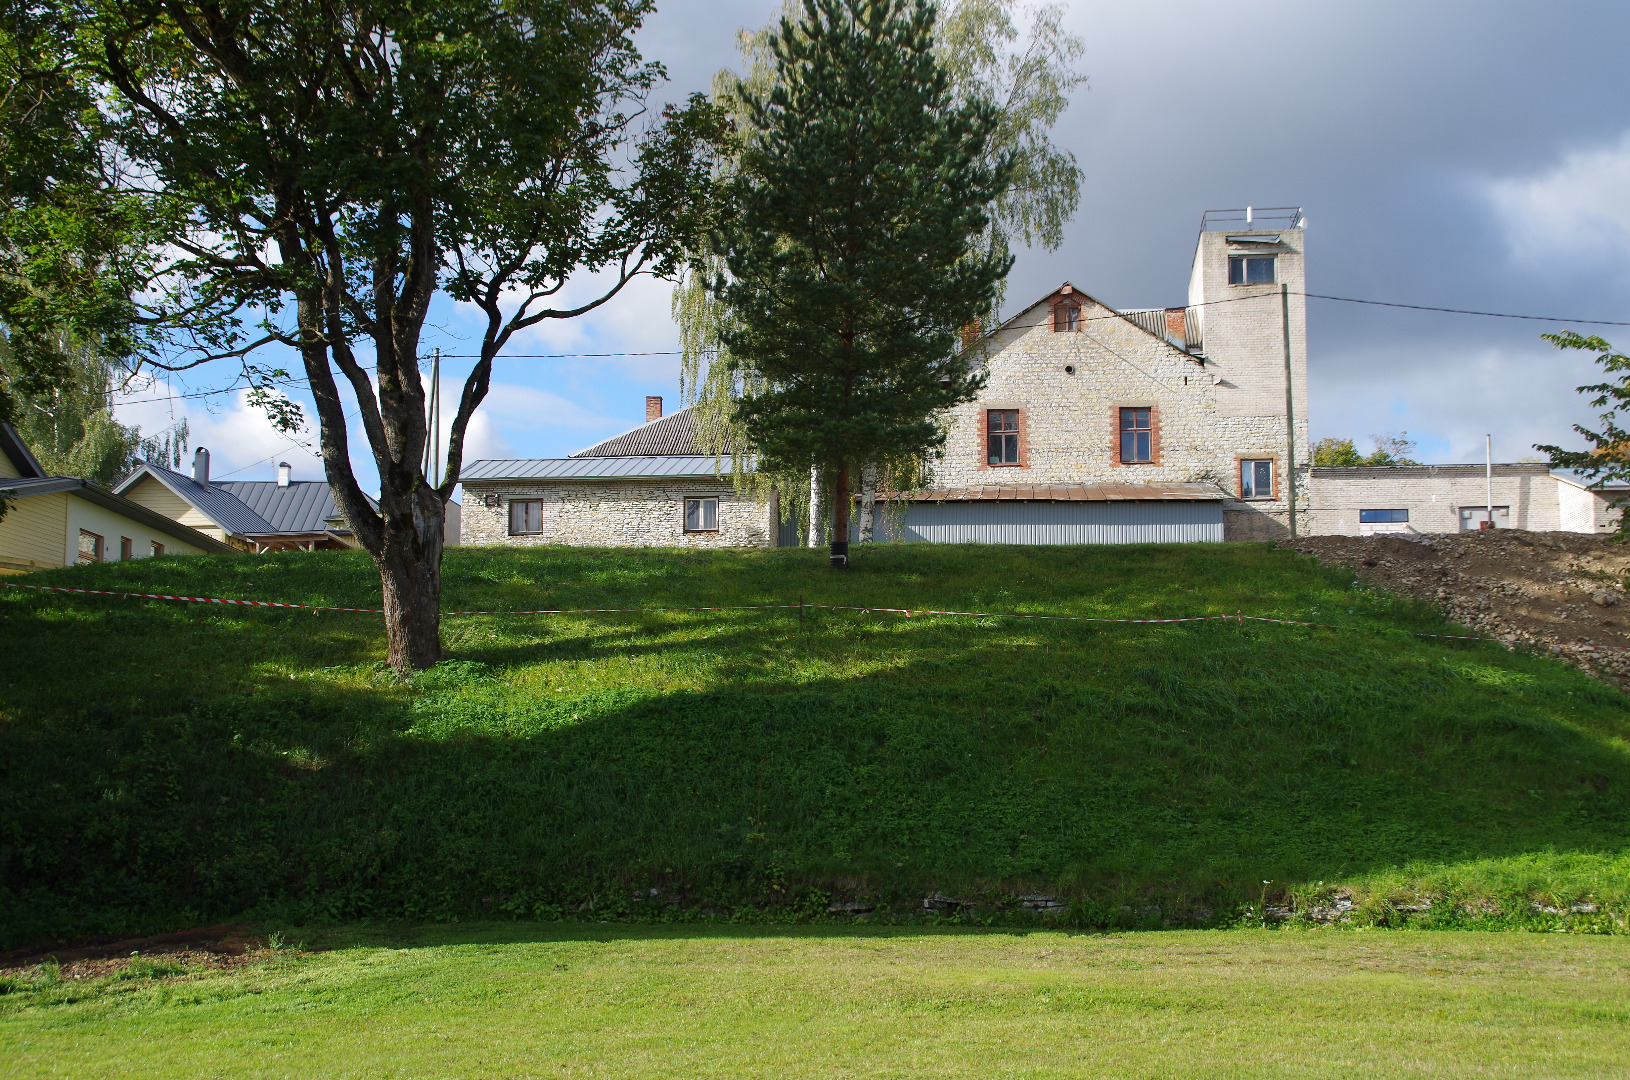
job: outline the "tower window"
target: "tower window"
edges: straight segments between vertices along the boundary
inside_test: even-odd
[[[1228,260],[1229,268],[1229,285],[1251,285],[1274,284],[1276,280],[1275,269],[1275,258],[1271,256],[1230,256]]]

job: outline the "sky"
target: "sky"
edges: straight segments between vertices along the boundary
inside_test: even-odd
[[[1246,6],[1195,0],[1072,0],[1065,21],[1087,44],[1081,66],[1088,79],[1054,129],[1054,141],[1075,153],[1086,176],[1079,209],[1056,252],[1021,249],[1009,281],[1005,316],[1067,279],[1116,307],[1182,305],[1200,217],[1206,209],[1301,205],[1307,217],[1308,291],[1355,298],[1568,318],[1630,321],[1630,76],[1621,51],[1630,37],[1630,3],[1439,0],[1265,0]],[[1594,378],[1590,356],[1551,349],[1538,335],[1570,326],[1630,346],[1630,329],[1428,313],[1309,300],[1309,420],[1313,438],[1352,437],[1366,451],[1371,434],[1406,431],[1426,462],[1481,461],[1484,433],[1492,433],[1497,461],[1533,457],[1533,443],[1583,444],[1570,425],[1595,419],[1575,387]],[[519,334],[495,368],[493,391],[472,424],[468,457],[565,455],[642,422],[646,394],[679,404],[677,341],[667,283],[643,278],[595,313]],[[168,398],[212,388],[207,376],[131,394],[118,415],[153,432],[185,416],[195,445],[210,447],[216,477],[272,478],[279,460],[291,461],[299,478],[321,477],[311,431],[292,444],[237,394]],[[671,76],[656,97],[678,102],[736,61],[735,30],[761,26],[780,8],[773,0],[660,0],[636,41]],[[467,311],[440,301],[424,344],[452,355],[472,352],[478,333]],[[445,395],[454,402],[469,362],[450,357],[443,368]],[[521,358],[530,354],[669,353],[665,356]],[[583,279],[570,292],[590,296],[597,282]]]

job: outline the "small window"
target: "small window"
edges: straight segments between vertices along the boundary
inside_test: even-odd
[[[510,513],[509,535],[535,535],[542,533],[542,510],[543,504],[541,500],[512,500],[509,505]]]
[[[133,558],[134,547],[134,543],[132,539],[128,537],[120,537],[120,560],[127,560]]]
[[[987,453],[989,465],[1019,465],[1018,410],[987,410]]]
[[[1272,461],[1264,459],[1241,460],[1240,467],[1240,487],[1242,499],[1273,499],[1272,472]]]
[[[1275,283],[1275,258],[1271,256],[1229,256],[1229,285],[1258,285]]]
[[[686,498],[684,502],[684,531],[689,533],[694,532],[718,532],[718,498],[714,497]]]
[[[1409,511],[1405,509],[1361,509],[1359,519],[1361,524],[1378,524],[1407,523],[1409,519]]]
[[[1072,303],[1064,303],[1054,307],[1054,332],[1078,331],[1080,327],[1080,307]]]
[[[150,554],[153,558],[165,555],[165,545],[157,541],[151,543],[150,550]]]
[[[95,563],[103,561],[103,548],[104,540],[102,536],[82,529],[79,534],[77,562],[85,563]]]
[[[1152,461],[1152,408],[1121,408],[1120,413],[1120,460],[1124,463],[1146,463]]]

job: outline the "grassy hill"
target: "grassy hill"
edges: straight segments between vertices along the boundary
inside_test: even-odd
[[[1206,924],[1258,917],[1261,902],[1300,909],[1344,890],[1361,920],[1439,925],[1558,921],[1532,908],[1592,901],[1605,910],[1565,921],[1608,929],[1630,900],[1630,698],[1558,663],[1485,644],[1416,638],[1398,630],[1448,631],[1432,612],[1355,587],[1351,576],[1263,546],[1191,545],[1114,548],[888,547],[864,551],[849,574],[832,574],[814,551],[452,550],[447,557],[448,609],[826,602],[1143,618],[1242,611],[1351,626],[1337,631],[1238,622],[1122,625],[795,611],[448,617],[448,662],[405,682],[383,669],[379,618],[0,591],[0,947],[57,935],[154,930],[244,916],[267,920],[541,918],[584,911],[598,918],[821,917],[832,900],[863,898],[881,911],[918,911],[932,892],[985,903],[985,916],[1027,892],[1061,896],[1084,925]],[[136,561],[34,575],[34,583],[376,607],[378,580],[359,554],[324,553]]]

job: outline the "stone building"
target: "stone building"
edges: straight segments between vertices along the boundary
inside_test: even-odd
[[[464,491],[461,542],[465,544],[738,547],[775,546],[778,509],[775,498],[763,503],[734,491],[729,462],[696,453],[694,415],[689,408],[664,416],[661,397],[648,397],[646,424],[563,459],[487,459],[471,462],[460,476]]]

